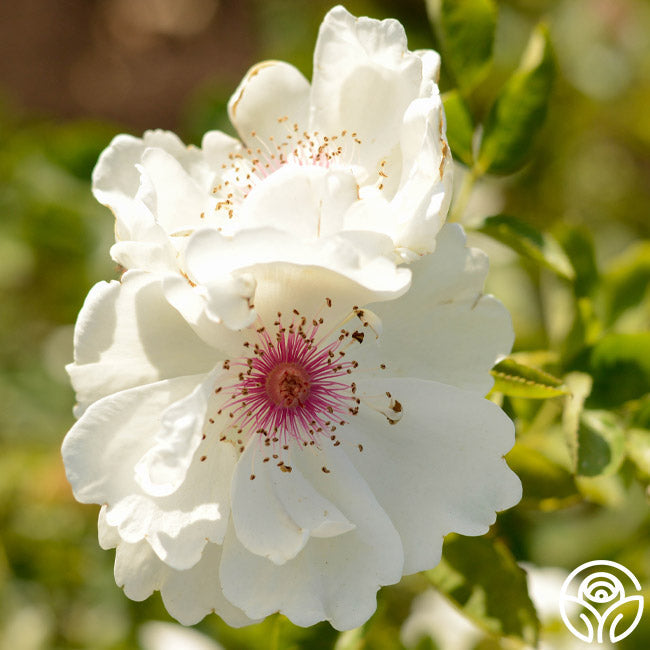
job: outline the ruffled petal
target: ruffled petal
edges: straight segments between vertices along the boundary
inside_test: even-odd
[[[378,233],[346,232],[309,243],[302,242],[285,233],[272,229],[260,229],[243,231],[231,238],[225,237],[213,229],[202,229],[190,238],[185,253],[186,264],[194,279],[200,286],[209,288],[214,282],[230,273],[239,277],[243,274],[249,274],[256,283],[255,310],[265,322],[274,322],[277,311],[298,309],[305,315],[313,317],[322,307],[327,297],[336,296],[334,310],[328,313],[330,318],[347,315],[353,305],[362,304],[375,300],[388,300],[406,291],[410,282],[410,270],[396,267],[391,257],[394,246],[389,238]],[[196,319],[201,315],[200,305],[195,301]]]
[[[165,230],[169,234],[180,233],[203,225],[203,216],[210,208],[210,197],[189,173],[184,169],[179,160],[171,154],[160,148],[147,148],[142,155],[142,168],[149,178],[155,190],[156,196],[156,220]]]
[[[88,404],[102,397],[131,387],[181,375],[206,372],[213,367],[219,357],[217,352],[204,344],[165,299],[160,280],[147,273],[131,271],[123,274],[121,282],[99,282],[88,294],[76,323],[74,341],[74,362],[67,366],[82,411]]]
[[[489,371],[496,361],[510,351],[514,337],[510,316],[503,304],[491,296],[481,295],[488,268],[487,256],[479,250],[466,247],[464,231],[456,223],[444,227],[438,238],[435,252],[412,264],[413,282],[410,290],[400,299],[372,306],[384,323],[384,330],[380,340],[378,353],[393,375],[435,380],[485,395],[494,384]]]
[[[432,568],[439,562],[443,537],[451,531],[466,535],[482,535],[496,519],[495,512],[514,506],[521,499],[521,483],[502,457],[514,445],[514,425],[498,406],[472,393],[431,381],[389,378],[378,380],[359,380],[362,406],[357,416],[344,429],[345,446],[350,445],[352,460],[399,532],[405,551],[404,574]],[[401,419],[393,425],[382,415],[364,406],[364,394],[377,395],[387,391],[401,404]]]
[[[233,521],[238,538],[250,552],[270,559],[274,564],[282,564],[297,555],[311,536],[328,537],[342,534],[354,528],[338,508],[318,493],[297,466],[293,466],[290,455],[285,458],[282,471],[276,460],[253,440],[248,446],[237,465],[233,478],[232,493],[232,507]]]
[[[198,286],[191,279],[178,276],[164,276],[163,281],[163,291],[167,300],[185,319],[192,328],[205,342],[219,349],[227,349],[229,340],[241,338],[231,332],[251,325],[255,318],[251,300],[255,289],[255,281],[249,274],[232,275],[226,270],[223,274],[216,274]]]
[[[174,379],[128,390],[106,397],[91,405],[65,438],[62,449],[67,475],[77,499],[81,502],[107,504],[104,516],[107,524],[118,529],[121,539],[132,544],[145,538],[162,560],[174,568],[185,569],[199,561],[203,547],[209,541],[221,542],[229,514],[230,481],[236,458],[231,445],[201,440],[187,472],[187,479],[171,496],[153,497],[142,490],[136,479],[134,466],[156,444],[160,434],[161,422],[166,410],[174,411],[174,403],[191,393],[204,377],[193,376]]]
[[[404,113],[408,105],[419,96],[422,79],[422,59],[417,55],[408,51],[405,31],[397,20],[378,21],[368,18],[355,18],[339,5],[326,15],[320,29],[314,55],[314,69],[311,97],[311,131],[317,130],[326,135],[333,135],[345,130],[356,133],[361,143],[358,149],[360,163],[369,175],[376,176],[376,169],[382,157],[389,155],[397,144],[397,138]]]
[[[309,109],[309,83],[301,73],[292,65],[278,61],[265,61],[255,65],[250,69],[229,101],[228,108],[230,119],[244,142],[252,149],[257,149],[260,145],[260,140],[264,141],[264,150],[276,151],[275,144],[280,142],[293,132],[293,125],[298,124],[301,131],[306,128]]]
[[[380,585],[396,583],[401,577],[403,554],[400,540],[392,524],[343,451],[328,446],[318,451],[311,447],[303,453],[296,453],[292,460],[322,496],[335,504],[355,528],[347,533],[333,537],[310,539],[302,551],[294,558],[281,565],[249,552],[238,540],[233,527],[225,537],[221,566],[221,578],[225,596],[251,617],[262,617],[279,610],[297,625],[308,626],[326,619],[338,630],[355,628],[367,620],[376,607],[375,595]],[[326,474],[321,467],[330,470]]]
[[[220,583],[219,567],[222,553],[221,546],[214,544],[208,544],[199,563],[187,571],[170,571],[169,577],[162,586],[161,595],[167,611],[183,625],[192,625],[197,623],[209,613],[217,613],[230,627],[240,627],[252,624],[260,620],[251,618],[225,598]]]
[[[134,544],[122,543],[117,547],[114,568],[114,573],[116,584],[123,589],[126,596],[135,601],[142,601],[149,597],[155,590],[159,590],[170,569],[154,554],[151,548],[144,540]]]
[[[187,396],[175,402],[164,411],[161,418],[161,425],[154,444],[140,459],[135,466],[135,475],[138,483],[146,493],[152,496],[167,496],[174,493],[184,482],[190,465],[201,440],[209,399],[213,392],[215,383],[223,370],[218,370],[212,373]]]
[[[185,625],[192,625],[197,623],[210,613],[215,613],[233,628],[256,623],[224,598],[219,579],[220,546],[210,543],[206,548],[200,562],[194,567],[188,570],[180,571],[170,568],[157,557],[145,541],[134,544],[122,543],[117,547],[115,565],[115,581],[132,600],[141,601],[147,599],[155,590],[160,590],[166,609],[176,620]]]
[[[184,171],[184,175],[191,174],[207,192],[213,175],[203,160],[201,152],[193,147],[185,147],[176,135],[166,131],[157,130],[145,132],[142,139],[123,134],[115,137],[107,148],[103,151],[93,172],[92,181],[93,193],[99,202],[111,208],[116,217],[116,235],[120,240],[137,239],[147,240],[141,229],[151,226],[150,218],[143,210],[141,203],[142,193],[141,165],[144,153],[149,148],[154,148],[177,161]]]
[[[437,92],[433,97],[417,99],[411,103],[406,111],[401,129],[400,146],[402,154],[402,176],[399,189],[390,203],[396,217],[394,238],[397,247],[404,247],[421,254],[431,252],[435,247],[435,237],[443,223],[451,201],[452,172],[450,151],[446,141],[442,102]]]

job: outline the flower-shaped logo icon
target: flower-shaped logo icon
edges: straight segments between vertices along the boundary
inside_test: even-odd
[[[636,594],[626,596],[624,582],[639,593],[642,587],[634,574],[625,567],[615,562],[606,560],[596,560],[580,565],[567,577],[562,587],[560,599],[560,613],[565,624],[571,633],[582,641],[602,643],[606,640],[616,643],[629,635],[637,626],[641,618],[643,610],[643,596]],[[619,624],[627,612],[637,612],[632,623],[623,628]],[[575,613],[582,607],[578,617]]]

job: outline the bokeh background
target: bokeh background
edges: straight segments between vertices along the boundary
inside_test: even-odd
[[[107,253],[113,236],[111,214],[92,199],[89,176],[99,153],[119,131],[139,135],[147,128],[174,129],[187,143],[198,143],[204,131],[216,128],[231,132],[224,106],[245,72],[254,62],[267,58],[289,60],[310,77],[313,46],[321,19],[332,3],[319,0],[26,0],[0,3],[0,604],[0,650],[25,650],[84,648],[114,650],[144,647],[140,627],[146,620],[169,620],[157,594],[142,604],[129,601],[113,583],[112,553],[99,550],[96,538],[96,507],[74,503],[59,456],[60,441],[72,422],[73,397],[63,366],[72,356],[72,327],[87,291],[95,282],[119,277]],[[516,175],[480,179],[462,218],[468,225],[489,214],[508,213],[568,241],[578,233],[589,244],[573,250],[593,282],[612,283],[617,319],[607,324],[623,334],[650,330],[650,247],[650,4],[645,0],[500,0],[493,70],[475,94],[475,110],[480,114],[515,67],[533,26],[542,18],[549,23],[559,70],[546,124],[529,164]],[[580,562],[617,553],[650,585],[648,501],[639,481],[617,476],[615,482],[580,490],[581,503],[554,498],[502,518],[500,532],[517,559],[571,570]],[[572,325],[572,293],[554,276],[532,268],[502,246],[476,234],[475,238],[492,256],[490,287],[512,310],[519,350],[559,349]],[[213,615],[198,627],[227,649],[266,648],[270,634],[283,635],[279,648],[332,648],[338,636],[326,623],[304,632],[274,620],[249,630],[232,632]],[[367,628],[366,648],[400,648],[400,627],[425,579],[417,577],[381,591],[378,614]],[[405,25],[411,49],[437,46],[423,0],[351,0],[345,5],[354,14],[397,18]],[[643,627],[619,647],[650,647],[650,617],[646,611]],[[549,411],[536,419],[538,429],[558,415]],[[482,641],[484,649],[502,647],[494,639]],[[624,271],[635,264],[632,280]]]

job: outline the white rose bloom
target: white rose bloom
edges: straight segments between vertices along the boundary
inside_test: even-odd
[[[436,235],[445,217],[451,195],[451,166],[440,97],[436,83],[440,58],[433,50],[409,52],[403,27],[396,21],[353,17],[343,7],[335,7],[325,16],[316,45],[312,85],[295,67],[279,61],[266,61],[252,67],[229,102],[229,113],[241,141],[216,131],[205,134],[201,148],[185,147],[173,133],[149,130],[142,139],[119,134],[101,156],[93,175],[93,191],[98,200],[112,209],[116,218],[116,240],[111,256],[125,268],[153,271],[168,277],[162,291],[189,321],[223,322],[233,328],[248,326],[256,317],[249,305],[255,284],[241,267],[232,265],[207,287],[191,274],[183,255],[191,235],[207,230],[227,240],[253,232],[267,239],[265,255],[268,260],[301,263],[306,259],[346,275],[350,258],[373,258],[386,267],[434,250]],[[401,274],[403,289],[408,285],[408,271]],[[395,281],[390,273],[386,278],[391,292]],[[384,281],[372,272],[376,285]]]
[[[191,326],[168,302],[164,275],[128,270],[119,282],[99,283],[88,295],[75,330],[75,362],[68,367],[82,406],[80,418],[63,443],[63,459],[77,500],[100,504],[99,533],[101,547],[116,548],[115,578],[130,598],[140,601],[159,589],[168,611],[183,624],[192,624],[214,611],[232,626],[244,625],[278,611],[302,627],[327,619],[338,630],[358,627],[374,613],[378,587],[398,582],[403,575],[431,568],[439,562],[443,536],[452,531],[468,535],[482,535],[495,520],[495,512],[516,504],[522,487],[502,457],[514,443],[513,424],[496,405],[482,397],[491,388],[490,366],[511,348],[513,334],[509,316],[500,302],[481,293],[488,265],[485,254],[467,247],[459,225],[446,225],[439,234],[435,252],[413,263],[413,284],[405,295],[385,302],[385,283],[375,289],[366,265],[335,250],[351,270],[348,274],[308,263],[271,262],[262,255],[263,242],[242,232],[229,241],[212,229],[195,234],[183,255],[191,274],[208,285],[234,257],[242,255],[255,285],[255,324],[237,331],[215,322],[203,329]]]

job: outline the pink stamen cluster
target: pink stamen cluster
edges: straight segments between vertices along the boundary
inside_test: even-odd
[[[252,356],[224,362],[225,369],[241,369],[234,384],[217,390],[226,392],[226,400],[220,412],[227,412],[238,435],[246,437],[256,433],[263,437],[265,445],[279,444],[285,446],[293,440],[305,446],[316,443],[319,436],[326,435],[335,442],[334,430],[346,422],[344,418],[357,412],[359,400],[355,396],[356,386],[348,377],[358,365],[356,361],[344,361],[345,351],[341,349],[346,339],[358,339],[359,333],[352,334],[343,328],[331,343],[324,343],[316,338],[324,319],[314,320],[308,326],[306,317],[297,318],[300,313],[294,309],[294,318],[289,326],[283,326],[280,313],[274,324],[276,331],[273,337],[263,325],[257,329],[257,342],[243,344],[252,350]]]

